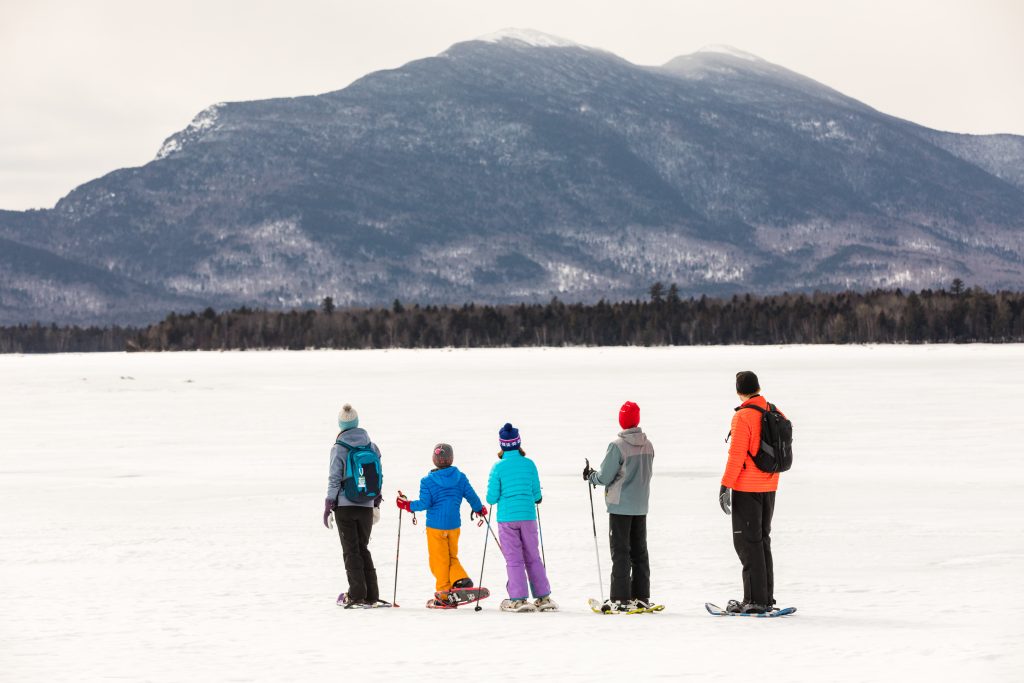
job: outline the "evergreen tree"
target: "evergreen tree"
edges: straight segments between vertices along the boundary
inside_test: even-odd
[[[664,290],[664,285],[659,281],[651,285],[649,292],[651,302],[655,304],[659,304],[663,302]]]

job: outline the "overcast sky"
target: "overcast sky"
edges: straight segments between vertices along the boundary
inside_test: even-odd
[[[878,109],[938,129],[973,133],[1024,132],[1024,0],[859,0],[696,0],[604,0],[333,0],[241,1],[207,0],[0,0],[0,209],[48,207],[79,184],[120,167],[140,165],[152,159],[165,137],[186,126],[195,114],[214,102],[321,93],[339,89],[366,73],[441,52],[451,44],[507,27],[532,28],[611,51],[638,64],[659,64],[708,44],[729,44],[819,80]]]

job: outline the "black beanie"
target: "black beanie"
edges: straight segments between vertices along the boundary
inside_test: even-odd
[[[759,381],[755,373],[751,371],[741,371],[736,374],[736,390],[738,394],[749,395],[760,393],[760,388]]]

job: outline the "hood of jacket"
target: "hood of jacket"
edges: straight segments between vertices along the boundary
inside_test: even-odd
[[[620,432],[618,436],[632,446],[642,446],[648,439],[640,427],[634,427]]]
[[[453,488],[459,486],[461,472],[454,466],[450,466],[445,468],[432,470],[427,476],[435,485],[446,488]]]
[[[368,446],[371,442],[368,433],[363,429],[357,427],[341,432],[336,439],[337,442],[350,447],[363,446]]]

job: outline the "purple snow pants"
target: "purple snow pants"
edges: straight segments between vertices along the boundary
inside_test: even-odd
[[[538,526],[535,520],[528,521],[504,522],[498,523],[500,544],[505,558],[508,578],[507,588],[510,599],[527,599],[532,592],[534,598],[550,595],[551,589],[540,554]]]

